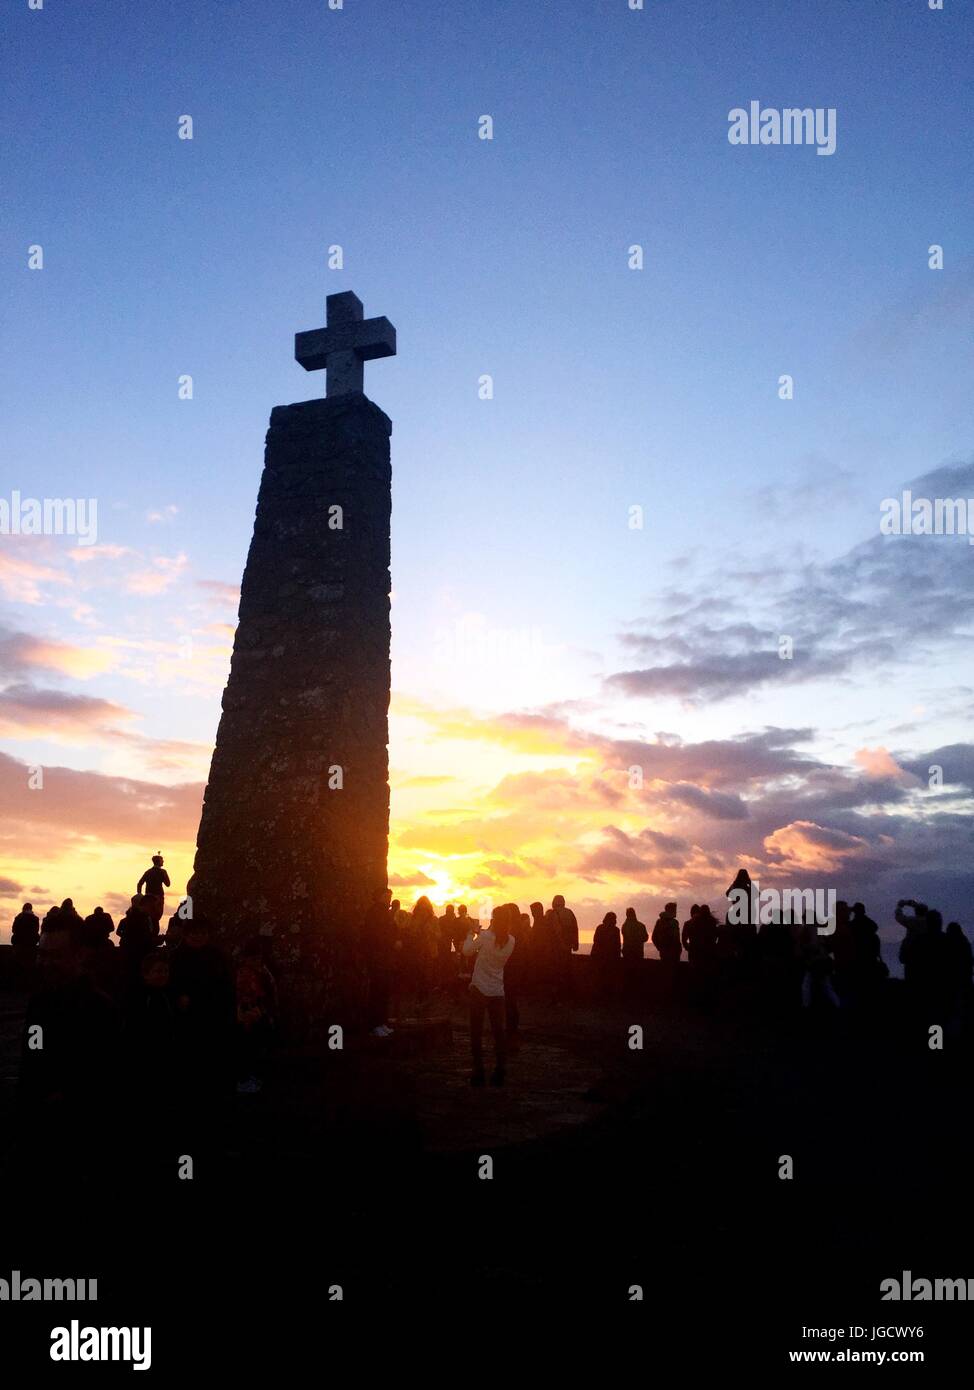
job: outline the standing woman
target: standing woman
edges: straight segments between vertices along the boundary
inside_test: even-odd
[[[596,927],[591,950],[591,960],[595,968],[598,987],[601,994],[606,996],[612,993],[615,983],[621,948],[621,938],[617,923],[617,915],[613,912],[607,912],[601,924]]]
[[[490,930],[477,933],[473,926],[462,946],[463,957],[476,957],[469,991],[472,1064],[471,1086],[482,1087],[485,1083],[482,1040],[485,1013],[489,1014],[495,1054],[495,1067],[490,1084],[497,1086],[504,1085],[506,1060],[506,1012],[504,982],[504,969],[515,948],[515,941],[510,932],[511,916],[509,905],[493,911]]]
[[[418,1008],[425,1006],[429,994],[437,953],[437,932],[438,924],[435,912],[429,898],[421,895],[414,906],[411,924],[411,941],[414,954],[415,985]]]

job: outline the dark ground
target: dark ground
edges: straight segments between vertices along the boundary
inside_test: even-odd
[[[970,1304],[880,1302],[879,1280],[910,1270],[922,1277],[972,1278],[970,1054],[933,1051],[903,1024],[901,986],[889,983],[881,1015],[853,1024],[837,1018],[768,1017],[747,986],[710,1012],[691,1002],[523,1007],[523,1041],[503,1090],[471,1090],[462,1007],[413,1054],[406,1040],[349,1039],[343,1053],[310,1048],[277,1055],[259,1096],[238,1098],[191,1182],[175,1179],[175,1154],[152,1160],[128,1155],[123,1102],[108,1141],[77,1123],[64,1135],[55,1170],[37,1179],[14,1121],[16,1061],[23,1000],[0,994],[0,1195],[4,1220],[0,1275],[99,1277],[99,1304],[4,1304],[0,1319],[7,1354],[57,1376],[133,1373],[126,1367],[53,1367],[47,1359],[50,1328],[75,1316],[97,1324],[153,1326],[153,1375],[165,1381],[194,1367],[200,1352],[223,1368],[267,1355],[294,1368],[318,1362],[345,1340],[376,1365],[391,1353],[402,1370],[430,1364],[447,1336],[479,1346],[485,1317],[492,1339],[510,1313],[544,1357],[633,1339],[648,1371],[675,1356],[685,1369],[789,1372],[787,1351],[847,1347],[923,1350],[926,1368],[958,1371],[971,1328]],[[809,1341],[802,1327],[865,1327],[861,1341]],[[875,1326],[923,1326],[922,1339],[870,1341]],[[633,1022],[646,1029],[641,1053],[626,1046]],[[794,1179],[777,1176],[783,1154],[794,1158]],[[493,1179],[477,1176],[481,1155],[494,1159]],[[411,1336],[391,1332],[402,1313],[411,1318]]]

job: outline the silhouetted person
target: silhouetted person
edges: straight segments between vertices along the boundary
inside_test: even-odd
[[[689,920],[684,925],[682,935],[682,943],[686,951],[689,964],[696,971],[710,971],[715,966],[717,951],[718,925],[707,904],[693,906]]]
[[[164,860],[160,852],[152,857],[151,867],[144,872],[138,882],[136,890],[138,894],[144,894],[150,918],[154,928],[153,935],[158,935],[160,922],[164,913],[165,888],[170,886],[170,878],[163,866]]]
[[[453,997],[460,997],[465,1005],[468,1000],[469,985],[472,977],[473,961],[463,956],[462,945],[471,929],[478,929],[480,923],[470,917],[466,903],[457,906],[457,914],[454,920],[454,936],[453,941],[454,955],[451,959],[451,969],[450,990]]]
[[[649,934],[644,924],[638,920],[634,906],[626,909],[626,914],[622,927],[622,953],[623,961],[627,964],[641,963],[644,958],[644,945],[649,941]]]
[[[407,957],[407,969],[418,1007],[423,1007],[427,1002],[433,980],[438,949],[437,934],[438,924],[434,910],[429,898],[424,895],[416,900],[404,938],[404,951]]]
[[[838,900],[835,905],[834,932],[826,939],[835,965],[834,975],[836,988],[840,998],[844,1002],[854,988],[857,956],[855,935],[853,929],[852,916],[848,903],[843,900]]]
[[[40,935],[40,920],[34,912],[32,903],[25,903],[13,920],[11,931],[11,945],[14,962],[21,979],[28,979],[35,966]]]
[[[550,909],[543,912],[541,923],[535,926],[532,937],[539,986],[545,990],[550,1003],[555,1003],[561,996],[564,990],[565,956],[561,943],[559,923],[554,911]]]
[[[564,896],[557,895],[553,898],[551,910],[554,916],[556,930],[554,939],[557,952],[556,959],[555,987],[558,997],[571,992],[571,955],[579,950],[578,924],[574,912],[566,906]]]
[[[131,903],[116,929],[122,955],[122,962],[130,978],[134,980],[139,977],[142,957],[149,951],[154,949],[154,925],[146,907],[144,898],[137,895],[131,899]]]
[[[168,948],[174,948],[180,944],[186,919],[183,913],[182,905],[168,917],[165,934],[162,938],[162,944]]]
[[[452,971],[451,957],[454,949],[454,939],[457,929],[457,919],[454,904],[447,904],[437,923],[436,937],[437,943],[437,983],[444,988],[449,988]]]
[[[504,909],[495,909],[489,930],[478,933],[471,931],[462,946],[463,955],[475,958],[472,980],[469,988],[471,1044],[473,1067],[470,1084],[482,1087],[485,1082],[482,1041],[485,1012],[489,1014],[495,1052],[495,1067],[490,1083],[500,1086],[504,1084],[506,1061],[504,970],[515,949],[515,942],[509,931],[509,913]]]
[[[597,985],[600,993],[604,996],[610,995],[614,989],[616,982],[621,953],[621,935],[618,927],[616,914],[610,911],[606,913],[602,922],[595,928],[590,956],[595,968]]]
[[[468,915],[468,907],[464,904],[460,904],[457,909],[457,914],[454,926],[453,946],[458,955],[461,951],[463,942],[466,938],[472,924],[471,920]]]
[[[389,1023],[390,997],[398,929],[390,902],[391,892],[387,890],[377,890],[363,923],[362,944],[365,952],[368,977],[367,1025],[375,1036],[386,1037],[393,1031]]]
[[[814,919],[803,923],[800,929],[798,948],[799,963],[802,971],[801,986],[801,1004],[804,1009],[816,1011],[838,1007],[839,1001],[833,983],[834,963],[827,944],[829,938],[820,934],[819,925]]]
[[[63,933],[73,944],[77,944],[77,936],[78,930],[83,924],[71,898],[67,898],[58,906],[52,907],[46,915],[42,927],[41,947],[45,946],[44,937],[49,937],[56,933]]]
[[[732,883],[726,891],[729,905],[727,915],[728,920],[737,924],[752,924],[752,881],[747,870],[742,868],[737,873]]]
[[[392,971],[390,1001],[389,1005],[390,1019],[400,1017],[403,1012],[403,1003],[411,977],[411,963],[409,945],[411,914],[403,909],[399,899],[393,899],[390,909],[390,913],[396,937],[398,943]]]
[[[39,943],[39,950],[43,955],[55,941],[60,932],[60,907],[54,904],[47,912],[42,919]]]
[[[798,943],[801,927],[800,921],[780,921],[762,922],[757,932],[756,955],[764,1002],[772,1016],[786,1014],[800,1001],[800,988],[803,972],[797,957]],[[717,928],[716,958],[720,960],[721,932]]]
[[[578,951],[579,947],[578,926],[576,917],[573,911],[566,907],[565,900],[562,895],[556,895],[552,901],[552,910],[555,915],[559,930],[559,937],[563,949],[570,953]]]
[[[855,1008],[870,1003],[883,980],[888,976],[888,969],[882,961],[877,923],[867,915],[863,904],[857,901],[849,911],[847,928],[849,941],[844,1001]]]
[[[85,918],[78,936],[80,944],[87,946],[99,946],[110,942],[111,935],[114,930],[114,923],[112,917],[100,906],[96,906],[91,914]]]
[[[899,958],[904,967],[904,978],[916,1022],[923,1027],[945,1024],[950,1012],[951,994],[948,970],[949,947],[944,936],[941,913],[913,900],[901,900],[896,909],[896,920],[907,927],[907,934],[900,946]],[[912,918],[902,911],[907,905],[915,909]]]
[[[21,1069],[21,1093],[31,1125],[31,1136],[36,1142],[38,1163],[51,1164],[63,1177],[65,1156],[70,1151],[72,1180],[86,1169],[96,1173],[107,1161],[114,1120],[119,1113],[114,1094],[121,1017],[114,1003],[81,968],[82,956],[72,948],[68,930],[53,932],[40,960],[40,986],[27,1005]],[[84,1143],[79,1145],[78,1134],[84,1135]]]
[[[661,961],[669,967],[675,967],[679,961],[682,953],[679,923],[677,917],[677,903],[671,902],[665,905],[654,926],[651,939]]]
[[[20,912],[13,919],[11,931],[11,944],[15,946],[29,946],[36,949],[40,934],[40,920],[34,911],[31,903],[24,903]]]
[[[730,958],[746,966],[752,963],[757,953],[757,938],[758,916],[756,904],[752,902],[752,881],[747,871],[741,868],[725,893],[728,899],[725,928],[730,934],[728,940],[719,944],[718,954],[725,958]]]
[[[132,979],[121,949],[100,931],[88,933],[86,927],[79,943],[75,948],[79,969],[90,976],[98,988],[120,1004]]]

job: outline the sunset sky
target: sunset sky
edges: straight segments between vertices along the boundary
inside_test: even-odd
[[[921,0],[697,6],[652,0],[636,13],[622,0],[398,4],[351,0],[337,13],[322,0],[58,4],[8,14],[2,279],[4,444],[0,496],[97,499],[97,538],[0,535],[0,940],[22,900],[120,907],[158,848],[178,889],[185,887],[226,676],[271,407],[325,392],[293,362],[293,332],[323,325],[325,295],[350,288],[398,328],[399,356],[366,365],[366,393],[393,418],[393,649],[391,881],[398,895],[477,904],[567,895],[587,936],[605,910],[634,904],[650,926],[664,900],[721,902],[739,863],[765,886],[828,887],[865,902],[886,933],[897,897],[917,895],[974,928],[973,548],[964,537],[879,535],[881,500],[900,495],[974,498],[974,249],[971,244],[970,31],[959,4],[934,12]],[[728,111],[749,104],[836,108],[837,152],[728,144]],[[193,140],[176,137],[181,115],[193,115]],[[481,115],[493,116],[494,140],[477,138]],[[944,247],[944,269],[928,268],[930,245]],[[327,268],[331,245],[343,247],[344,270]],[[794,377],[794,400],[779,399],[781,375]],[[644,269],[628,268],[631,245],[643,246]],[[44,269],[28,270],[28,247],[39,245]]]

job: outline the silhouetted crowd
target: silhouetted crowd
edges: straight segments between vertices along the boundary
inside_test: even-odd
[[[11,941],[14,972],[31,990],[27,1008],[20,1085],[21,1104],[40,1125],[59,1122],[62,1136],[74,1122],[88,1127],[123,1102],[129,1134],[141,1135],[150,1151],[158,1151],[157,1137],[182,1135],[188,1143],[213,1124],[221,1105],[236,1091],[244,1094],[258,1090],[277,1025],[277,992],[263,937],[246,942],[232,961],[212,940],[206,922],[172,913],[163,932],[164,890],[169,881],[157,855],[117,925],[101,906],[82,918],[70,897],[39,918],[27,902],[13,922]]]
[[[594,930],[586,983],[597,999],[638,998],[644,993],[644,948],[650,941],[659,959],[654,998],[662,1002],[679,994],[693,1002],[714,1006],[724,987],[750,980],[778,1007],[863,1016],[879,1003],[889,971],[882,959],[878,927],[861,903],[835,902],[834,918],[824,922],[802,912],[790,920],[757,921],[749,875],[742,869],[726,892],[736,909],[719,921],[707,904],[694,904],[681,925],[676,902],[666,902],[650,933],[630,906],[620,926],[616,912],[608,912]],[[470,917],[466,905],[448,905],[440,916],[424,895],[409,913],[388,892],[378,894],[365,920],[363,936],[370,977],[368,1022],[376,1037],[389,1037],[392,1020],[407,1012],[422,1012],[432,996],[470,996],[473,1085],[484,1084],[482,1037],[484,1015],[490,1018],[495,1048],[494,1084],[503,1085],[507,1054],[518,1047],[521,1003],[526,997],[556,1005],[573,997],[578,977],[570,962],[579,948],[578,922],[559,894],[547,910],[537,901],[525,913],[513,902],[494,908],[488,929]],[[895,918],[908,931],[900,949],[909,1014],[925,1026],[940,1024],[948,1035],[958,1033],[971,1007],[972,956],[969,942],[956,921],[944,930],[940,914],[922,904],[902,902]]]
[[[630,906],[621,921],[610,911],[595,928],[589,962],[572,965],[579,948],[578,919],[560,894],[523,912],[515,902],[495,907],[486,928],[464,906],[448,904],[440,916],[425,895],[408,912],[387,890],[378,894],[364,918],[359,946],[368,980],[366,1024],[376,1037],[390,1037],[394,1020],[425,1013],[431,1004],[465,1001],[470,1009],[472,1084],[485,1084],[482,1037],[488,1019],[494,1042],[493,1085],[504,1084],[508,1055],[519,1048],[521,1007],[525,999],[556,1007],[584,1001],[646,998],[645,946],[655,949],[652,999],[665,1005],[670,997],[714,1007],[728,985],[750,980],[785,1008],[862,1015],[878,1003],[889,972],[881,956],[878,927],[861,903],[835,903],[834,920],[755,921],[748,875],[742,869],[726,893],[743,890],[743,908],[718,919],[708,904],[694,904],[681,924],[676,901],[665,903],[650,932]],[[69,898],[39,918],[28,902],[13,922],[11,945],[15,971],[31,986],[21,1087],[27,1103],[63,1096],[92,1095],[104,1050],[115,1051],[133,1081],[133,1106],[144,1104],[148,1125],[177,1105],[205,1111],[215,1098],[257,1091],[277,1033],[278,1001],[269,937],[255,936],[230,957],[211,941],[207,924],[177,910],[162,931],[168,875],[156,854],[117,926],[100,905],[83,918]],[[906,931],[899,952],[910,1015],[922,1026],[941,1025],[948,1037],[960,1034],[971,1011],[972,947],[957,921],[944,927],[940,913],[915,900],[898,903],[894,918]]]

